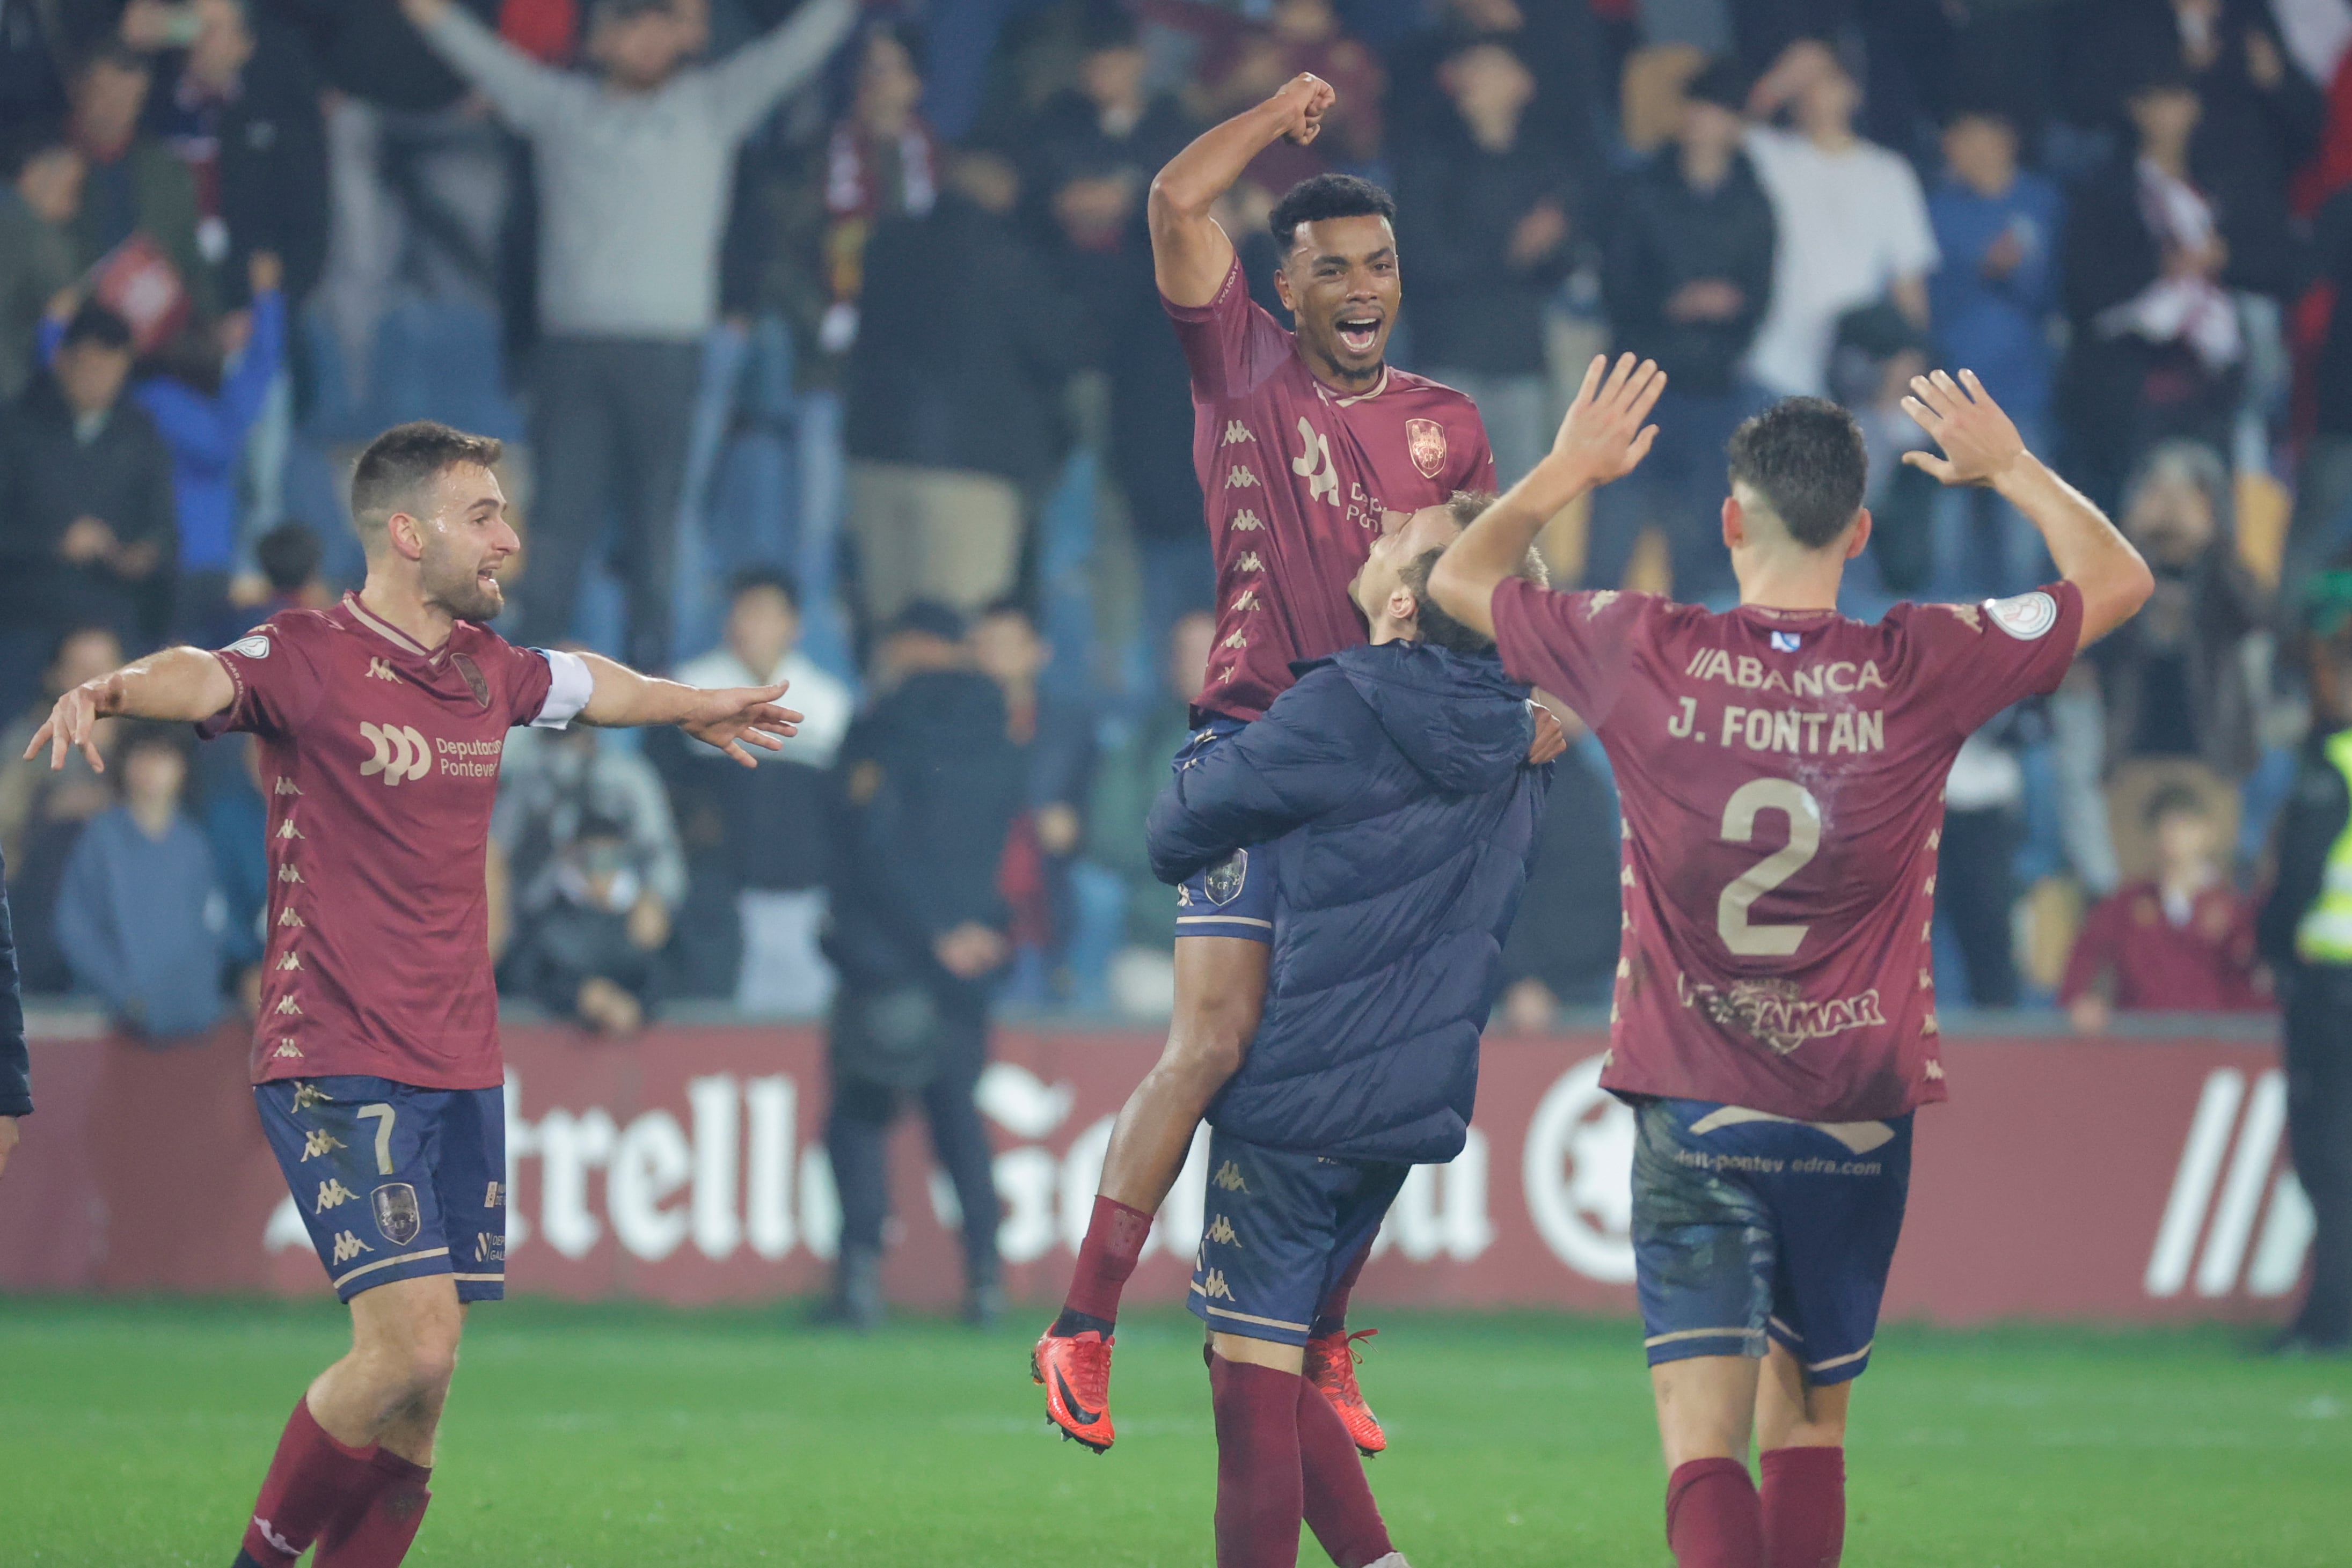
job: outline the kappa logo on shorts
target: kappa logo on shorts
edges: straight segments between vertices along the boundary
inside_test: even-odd
[[[1448,447],[1444,429],[1437,421],[1422,418],[1407,420],[1405,427],[1408,453],[1417,470],[1425,477],[1435,478],[1444,466]]]
[[[1206,1272],[1202,1292],[1205,1297],[1214,1299],[1233,1300],[1233,1294],[1221,1270],[1210,1269]]]
[[[2047,591],[2037,590],[2027,593],[2002,600],[1984,601],[1983,610],[2001,630],[2013,638],[2022,641],[2037,640],[2049,632],[2057,623],[2060,613],[2055,600]]]
[[[337,1178],[329,1178],[319,1185],[313,1214],[341,1207],[344,1202],[356,1200],[359,1195],[347,1187]]]
[[[387,1241],[395,1246],[405,1246],[415,1240],[421,1230],[421,1216],[415,1188],[408,1183],[386,1183],[374,1189],[371,1196],[370,1202],[376,1227]]]
[[[346,1230],[338,1233],[333,1239],[331,1250],[331,1264],[340,1266],[362,1253],[373,1252],[374,1249],[361,1241],[353,1232]]]
[[[298,1081],[295,1084],[292,1110],[299,1112],[319,1104],[331,1103],[331,1097],[315,1084]]]
[[[1221,1214],[1214,1217],[1205,1233],[1207,1240],[1224,1246],[1239,1246],[1235,1230],[1227,1218]]]
[[[333,1151],[348,1146],[323,1128],[306,1132],[304,1148],[299,1161],[306,1162],[314,1157],[323,1157]]]
[[[1213,1185],[1229,1192],[1247,1192],[1245,1181],[1235,1162],[1228,1160],[1223,1162],[1212,1178]]]
[[[386,786],[396,786],[405,779],[421,779],[433,770],[434,759],[430,745],[415,727],[382,726],[363,722],[360,727],[361,736],[373,747],[373,756],[360,766],[362,778],[382,775]]]
[[[1248,851],[1237,850],[1226,859],[1209,868],[1203,876],[1203,887],[1212,904],[1221,906],[1231,903],[1243,891],[1247,876]]]

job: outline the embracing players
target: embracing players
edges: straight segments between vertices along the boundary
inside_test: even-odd
[[[268,784],[268,937],[251,1067],[261,1119],[328,1276],[352,1314],[353,1349],[314,1380],[289,1416],[247,1529],[237,1568],[286,1568],[315,1543],[319,1568],[389,1568],[402,1560],[421,1522],[437,1424],[451,1377],[467,1303],[502,1297],[506,1177],[502,1074],[488,932],[485,853],[500,755],[509,727],[677,725],[750,765],[744,742],[775,750],[800,716],[774,705],[784,686],[708,692],[644,676],[595,655],[513,648],[484,625],[504,603],[495,572],[520,548],[494,474],[500,444],[427,423],[385,432],[360,457],[351,503],[369,566],[364,588],[329,611],[288,610],[219,652],[176,647],[66,692],[26,755],[49,746],[54,767],[75,747],[102,768],[91,732],[106,715],[195,722],[205,736],[251,732]]]
[[[1647,1350],[1666,1463],[1668,1540],[1682,1568],[1835,1565],[1844,1532],[1843,1442],[1851,1380],[1864,1371],[1906,1201],[1914,1108],[1947,1097],[1932,995],[1930,936],[1944,779],[1965,737],[2016,699],[2056,688],[2078,650],[2130,617],[2153,588],[2147,564],[2097,509],[2037,459],[1970,372],[1916,378],[1905,406],[1946,454],[1905,456],[1948,485],[1988,485],[2038,526],[2063,578],[2045,589],[1980,605],[1898,605],[1874,626],[1835,612],[1843,565],[1868,543],[1864,438],[1844,410],[1809,397],[1785,400],[1742,424],[1728,444],[1730,491],[1720,517],[1742,601],[1720,615],[1643,593],[1548,593],[1511,575],[1543,521],[1580,495],[1628,474],[1648,450],[1662,372],[1626,355],[1612,370],[1596,359],[1549,456],[1465,531],[1437,566],[1430,589],[1444,611],[1496,638],[1508,674],[1560,695],[1595,729],[1611,757],[1625,818],[1622,943],[1604,1083],[1636,1110],[1633,1230]],[[1761,1453],[1761,1500],[1746,1464],[1751,1434]]]
[[[1250,299],[1236,249],[1211,212],[1258,153],[1279,139],[1311,141],[1336,96],[1322,79],[1303,74],[1262,104],[1203,133],[1156,176],[1148,207],[1157,282],[1189,364],[1195,413],[1194,457],[1217,569],[1219,632],[1181,766],[1255,720],[1291,682],[1290,664],[1363,643],[1366,630],[1347,589],[1391,519],[1444,503],[1457,491],[1493,489],[1494,463],[1475,409],[1461,392],[1388,367],[1383,355],[1402,300],[1391,198],[1361,179],[1328,174],[1300,183],[1274,207],[1269,225],[1282,259],[1275,287],[1297,326],[1286,331]],[[1114,1438],[1108,1402],[1109,1354],[1118,1299],[1211,1098],[1237,1068],[1260,1019],[1273,935],[1271,887],[1244,847],[1180,888],[1175,955],[1176,1001],[1166,1051],[1118,1114],[1066,1306],[1034,1351],[1033,1375],[1045,1385],[1048,1419],[1098,1452]],[[1310,1347],[1316,1379],[1344,1404],[1360,1443],[1376,1451],[1384,1442],[1356,1394],[1343,1334]],[[1537,760],[1565,746],[1549,725]]]

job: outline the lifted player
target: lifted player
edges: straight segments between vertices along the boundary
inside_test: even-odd
[[[485,852],[501,751],[509,727],[677,725],[749,765],[743,742],[775,750],[800,716],[774,705],[784,686],[709,692],[646,677],[595,655],[514,648],[483,625],[504,603],[495,573],[520,548],[492,466],[500,444],[436,424],[413,423],[384,433],[360,457],[351,503],[369,566],[364,588],[328,611],[287,610],[222,651],[172,648],[65,693],[26,754],[49,746],[54,767],[75,747],[102,768],[91,731],[104,715],[193,721],[205,736],[250,731],[268,782],[269,936],[251,1067],[261,1119],[332,1285],[352,1311],[353,1349],[313,1381],[288,1421],[246,1531],[237,1568],[286,1568],[315,1542],[320,1568],[387,1568],[402,1560],[421,1522],[436,1429],[467,1303],[503,1296],[505,1113],[488,930]]]
[[[1635,1108],[1633,1239],[1665,1463],[1668,1541],[1684,1568],[1836,1563],[1844,1531],[1843,1442],[1851,1380],[1864,1371],[1906,1197],[1913,1109],[1946,1097],[1931,988],[1930,933],[1944,779],[1965,737],[2019,697],[2055,690],[2078,650],[2133,615],[2153,588],[2147,566],[2095,507],[2035,458],[1971,373],[1916,378],[1905,406],[1947,455],[1905,456],[1948,485],[1988,485],[2039,527],[2063,580],[1984,605],[1899,605],[1872,626],[1835,612],[1843,564],[1868,542],[1864,441],[1850,414],[1818,399],[1787,399],[1734,434],[1721,526],[1742,596],[1722,615],[1642,593],[1549,593],[1510,578],[1537,528],[1563,505],[1633,470],[1655,431],[1643,425],[1664,377],[1627,355],[1612,371],[1597,359],[1549,457],[1451,546],[1431,581],[1440,606],[1496,637],[1507,672],[1560,695],[1597,731],[1613,764],[1625,815],[1624,931],[1605,1085]],[[1751,1433],[1762,1455],[1761,1502],[1746,1464]]]
[[[1387,367],[1383,354],[1402,298],[1391,196],[1362,179],[1327,174],[1299,183],[1274,208],[1269,225],[1283,260],[1275,285],[1297,328],[1287,332],[1249,298],[1236,249],[1211,212],[1258,153],[1281,138],[1311,142],[1336,95],[1321,78],[1302,74],[1262,104],[1203,133],[1157,175],[1147,204],[1157,283],[1188,361],[1195,413],[1194,455],[1218,574],[1219,635],[1179,767],[1258,716],[1291,682],[1290,664],[1362,643],[1365,632],[1346,589],[1391,517],[1443,504],[1456,491],[1493,489],[1493,461],[1476,410],[1461,392]],[[1064,1310],[1034,1348],[1032,1375],[1045,1385],[1048,1420],[1098,1452],[1114,1438],[1108,1400],[1110,1346],[1120,1291],[1184,1160],[1204,1106],[1238,1065],[1259,1020],[1272,936],[1271,893],[1243,849],[1179,889],[1173,1019],[1163,1055],[1123,1106],[1108,1145],[1102,1179]],[[1356,1394],[1343,1333],[1319,1341],[1312,1357],[1319,1380],[1345,1402],[1360,1442],[1375,1450],[1384,1442]]]
[[[1533,727],[1525,687],[1507,681],[1491,643],[1427,601],[1426,576],[1458,524],[1417,518],[1412,528],[1380,538],[1352,588],[1373,643],[1310,664],[1259,720],[1179,772],[1151,810],[1149,836],[1154,872],[1174,882],[1255,842],[1261,876],[1279,883],[1280,915],[1264,1020],[1243,1064],[1213,1103],[1209,1202],[1189,1302],[1206,1325],[1219,1466],[1215,1528],[1217,1568],[1294,1568],[1303,1516],[1338,1568],[1403,1568],[1370,1491],[1343,1414],[1305,1376],[1307,1350],[1335,1284],[1359,1263],[1413,1164],[1449,1162],[1463,1150],[1475,1097],[1480,1031],[1497,991],[1501,949],[1523,890],[1551,772],[1525,763]],[[1540,583],[1543,565],[1529,553],[1525,570]]]

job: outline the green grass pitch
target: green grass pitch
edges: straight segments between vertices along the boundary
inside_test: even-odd
[[[803,1330],[790,1312],[684,1312],[516,1301],[477,1312],[443,1436],[432,1510],[410,1563],[587,1568],[758,1563],[924,1568],[1198,1568],[1210,1563],[1213,1447],[1195,1325],[1175,1313],[1138,1314],[1123,1325],[1115,1386],[1119,1442],[1102,1458],[1050,1437],[1024,1364],[1029,1319],[990,1334],[911,1320],[866,1341]],[[2228,1333],[2008,1329],[1970,1334],[1895,1328],[1856,1392],[1847,1562],[1860,1568],[2343,1564],[2352,1562],[2352,1364],[2246,1360]],[[52,1568],[191,1563],[227,1568],[265,1458],[297,1392],[342,1346],[343,1317],[331,1304],[193,1304],[0,1301],[0,1565]],[[1370,1473],[1398,1544],[1420,1568],[1664,1564],[1660,1472],[1633,1324],[1543,1317],[1383,1313],[1372,1305],[1357,1315],[1381,1327],[1363,1377],[1393,1443]]]

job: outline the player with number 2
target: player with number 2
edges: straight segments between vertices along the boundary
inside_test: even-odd
[[[1605,1085],[1634,1107],[1633,1234],[1646,1346],[1667,1466],[1667,1536],[1681,1568],[1836,1564],[1844,1530],[1843,1437],[1852,1380],[1864,1369],[1907,1193],[1913,1110],[1945,1097],[1929,943],[1945,778],[1965,737],[2013,701],[2057,687],[2078,650],[2136,613],[2153,588],[2148,567],[2096,507],[2039,461],[1970,371],[1915,378],[1906,409],[1943,449],[1905,457],[1948,485],[1990,486],[2039,528],[2061,575],[2046,588],[1980,605],[1899,604],[1873,625],[1837,613],[1843,567],[1869,543],[1864,442],[1851,414],[1819,399],[1790,398],[1749,420],[1733,435],[1721,525],[1741,595],[1723,614],[1642,593],[1547,591],[1513,575],[1540,527],[1583,494],[1627,475],[1648,451],[1663,372],[1632,358],[1595,361],[1547,459],[1467,528],[1436,567],[1430,591],[1446,612],[1496,636],[1509,676],[1560,695],[1597,733],[1613,765],[1624,812],[1623,928]],[[1761,1493],[1746,1466],[1751,1436],[1761,1452]]]

